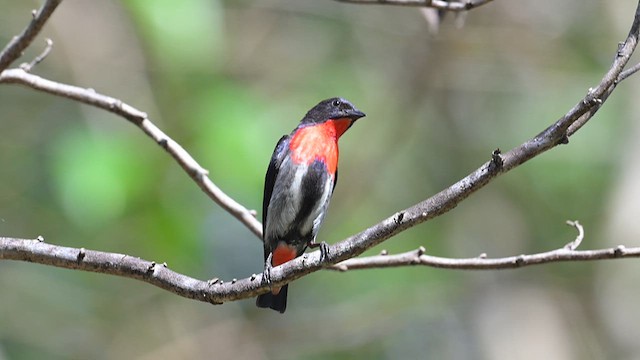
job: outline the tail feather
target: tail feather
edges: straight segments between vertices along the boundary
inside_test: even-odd
[[[268,293],[257,296],[256,305],[261,308],[270,308],[279,312],[284,313],[286,309],[287,301],[287,297],[288,285],[284,285],[280,290],[278,294]]]

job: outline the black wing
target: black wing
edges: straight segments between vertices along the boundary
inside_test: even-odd
[[[334,181],[333,185],[332,192],[334,191],[337,184],[338,178],[338,171],[337,167],[335,173],[334,177]]]
[[[262,219],[263,229],[263,234],[266,233],[266,222],[268,209],[274,186],[283,158],[286,152],[286,148],[288,144],[289,136],[285,134],[278,142],[275,148],[269,164],[265,178],[263,205]],[[264,234],[262,239],[264,240]]]

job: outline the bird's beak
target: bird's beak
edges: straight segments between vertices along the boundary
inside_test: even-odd
[[[356,120],[358,119],[366,116],[366,114],[359,110],[354,108],[354,109],[349,111],[348,113],[348,117],[355,121]]]

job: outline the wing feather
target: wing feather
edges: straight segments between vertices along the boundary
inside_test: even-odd
[[[266,234],[266,223],[269,205],[273,191],[276,179],[280,170],[280,168],[283,159],[286,154],[290,136],[285,134],[278,142],[275,148],[269,164],[265,178],[264,192],[262,217],[263,233]],[[268,245],[263,235],[263,241],[265,241],[265,260],[268,255]]]

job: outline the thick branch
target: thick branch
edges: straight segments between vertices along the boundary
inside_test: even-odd
[[[0,73],[4,70],[14,61],[21,56],[23,51],[28,47],[41,30],[45,23],[62,0],[47,0],[43,5],[38,12],[34,10],[33,14],[33,18],[29,24],[20,35],[14,37],[0,53]]]
[[[0,259],[25,261],[70,269],[74,269],[113,275],[139,280],[166,290],[183,297],[215,304],[252,297],[268,290],[268,286],[262,283],[262,275],[253,275],[246,279],[228,282],[216,278],[208,281],[202,281],[175,272],[169,269],[166,264],[159,264],[128,255],[57,246],[45,243],[42,238],[32,240],[0,237]],[[330,269],[343,271],[359,269],[422,265],[437,268],[475,270],[506,269],[557,262],[584,261],[640,257],[640,248],[627,248],[620,246],[615,248],[577,251],[566,247],[552,251],[529,255],[522,255],[503,258],[487,258],[483,256],[465,259],[456,259],[437,257],[424,254],[424,248],[397,255],[384,255],[348,260],[334,266]],[[285,284],[285,279],[281,277],[277,280],[272,277],[273,286]]]
[[[184,297],[202,300],[201,288],[207,288],[207,283],[170,271],[165,264],[161,265],[124,254],[110,253],[51,245],[44,242],[44,239],[40,237],[34,240],[7,238],[0,237],[0,259],[18,260],[65,268],[115,275],[139,280],[149,283]]]
[[[86,89],[56,82],[31,74],[21,69],[10,69],[0,73],[0,83],[11,83],[24,85],[36,90],[63,97],[103,109],[126,119],[138,127],[173,157],[176,161],[206,194],[219,205],[243,223],[258,237],[262,239],[262,225],[255,217],[255,212],[250,211],[230,197],[214,184],[208,176],[208,171],[201,166],[185,149],[154,125],[145,113],[115,98],[100,94],[92,89]]]
[[[426,7],[443,10],[458,12],[470,10],[494,1],[492,0],[475,0],[457,1],[429,0],[335,0],[339,2],[366,5],[390,5],[414,7]]]

